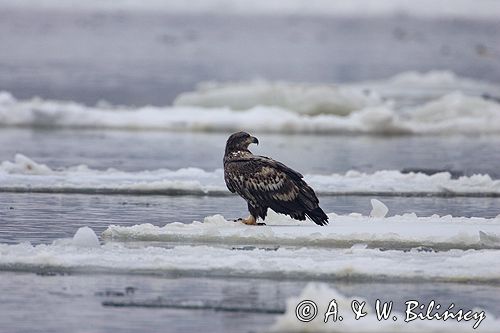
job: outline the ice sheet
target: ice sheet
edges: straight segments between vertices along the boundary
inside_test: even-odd
[[[346,115],[354,111],[370,106],[382,105],[383,101],[376,93],[367,91],[362,88],[346,87],[324,84],[320,85],[279,82],[272,82],[260,80],[249,82],[219,83],[210,82],[199,85],[198,90],[181,94],[174,100],[174,105],[181,106],[222,107],[228,107],[234,110],[244,110],[263,105],[280,107],[303,114],[327,114]]]
[[[261,277],[275,279],[314,279],[330,281],[405,281],[409,282],[428,281],[447,281],[461,283],[498,283],[500,279],[500,268],[497,264],[500,257],[499,250],[456,250],[437,252],[414,249],[409,251],[369,249],[359,246],[343,249],[305,248],[287,248],[219,247],[203,245],[195,246],[181,245],[169,248],[156,246],[130,247],[123,243],[108,243],[95,248],[84,248],[74,245],[71,240],[60,240],[48,245],[43,244],[35,246],[26,243],[15,245],[0,244],[0,270],[27,271],[40,271],[99,272],[137,274],[171,274],[179,276]]]
[[[230,131],[243,130],[255,132],[342,134],[349,133],[386,134],[437,134],[441,135],[458,134],[500,134],[500,120],[499,87],[490,83],[459,77],[448,71],[432,71],[427,73],[405,72],[384,80],[339,85],[260,81],[217,84],[211,83],[202,84],[197,91],[181,94],[177,99],[174,106],[160,107],[145,106],[132,108],[102,105],[91,107],[76,103],[35,98],[28,100],[17,100],[7,92],[0,92],[0,126],[103,128],[146,130],[198,131]]]
[[[216,244],[287,246],[297,246],[329,248],[350,247],[360,243],[370,247],[381,247],[389,249],[409,249],[415,247],[426,247],[432,250],[465,249],[500,248],[500,219],[471,218],[433,215],[429,217],[417,217],[414,213],[387,217],[367,217],[356,213],[345,215],[328,214],[330,221],[329,225],[320,227],[309,221],[300,222],[270,210],[266,219],[267,226],[260,227],[248,226],[225,220],[222,215],[207,216],[203,222],[194,222],[190,224],[178,223],[170,223],[160,227],[149,224],[141,224],[129,227],[110,225],[103,233],[103,239],[110,241],[159,241],[177,244],[193,243]]]
[[[96,170],[83,165],[55,169],[35,161],[21,154],[17,154],[13,161],[0,162],[0,191],[17,191],[95,193],[144,193],[215,195],[230,194],[224,183],[222,169],[207,171],[197,168],[185,168],[177,170],[164,169],[127,172],[114,169]],[[420,195],[465,195],[496,196],[500,195],[500,180],[496,180],[487,175],[463,176],[455,180],[448,171],[430,175],[419,173],[402,173],[398,171],[383,170],[371,174],[349,171],[344,174],[332,174],[328,175],[306,174],[304,179],[321,195],[353,194]]]
[[[226,108],[207,108],[190,106],[156,107],[149,106],[137,108],[113,107],[88,107],[77,103],[36,99],[20,101],[3,91],[0,95],[0,126],[56,127],[126,129],[135,130],[206,131],[231,131],[244,130],[254,132],[343,134],[347,133],[388,134],[436,134],[440,135],[461,134],[500,134],[500,104],[480,97],[469,96],[459,92],[452,93],[402,112],[395,109],[388,103],[382,105],[362,108],[345,116],[326,114],[311,116],[274,106],[257,106],[244,111],[237,111]]]
[[[433,100],[454,92],[460,92],[468,96],[475,96],[488,95],[497,97],[500,87],[491,83],[460,77],[449,71],[434,71],[423,73],[412,71],[404,72],[384,80],[360,82],[340,85],[327,84],[295,83],[290,82],[257,80],[248,82],[227,82],[223,83],[211,82],[201,83],[195,91],[180,94],[174,101],[174,105],[182,106],[219,107],[228,107],[234,110],[247,110],[253,107],[265,105],[278,107],[304,114],[327,114],[346,115],[354,111],[369,107],[386,105],[390,107],[393,100],[401,104],[415,104],[419,102]]]
[[[484,319],[458,322],[451,319],[446,321],[428,320],[417,320],[405,322],[406,317],[405,313],[393,311],[387,320],[378,321],[374,309],[375,305],[368,302],[361,297],[348,297],[322,283],[309,283],[302,291],[299,296],[288,299],[286,313],[277,317],[276,323],[270,328],[268,332],[317,332],[368,333],[383,332],[428,333],[441,333],[470,332],[475,331],[480,332],[497,332],[500,321],[491,314],[484,313]],[[296,316],[296,309],[299,303],[305,300],[313,301],[317,306],[317,317],[309,322],[300,322]],[[366,302],[364,310],[368,315],[355,321],[351,307],[352,301]],[[324,314],[328,312],[328,306],[332,300],[335,300],[339,314],[344,319],[333,322],[333,316],[328,317],[328,323],[324,323]],[[471,310],[480,314],[481,309],[462,309],[466,311]],[[382,303],[391,301],[381,297]],[[473,326],[478,322],[478,326],[474,331]],[[447,303],[440,306],[448,307]],[[446,308],[438,312],[441,314]],[[394,315],[398,320],[393,320]]]

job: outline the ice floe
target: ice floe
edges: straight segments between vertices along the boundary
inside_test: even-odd
[[[0,93],[0,126],[6,126],[95,128],[186,131],[230,131],[243,130],[255,132],[344,134],[349,133],[382,134],[448,135],[455,134],[500,134],[500,105],[496,100],[497,88],[490,84],[455,77],[451,72],[434,72],[423,74],[409,72],[386,80],[339,86],[257,82],[217,85],[194,92],[180,95],[176,104],[192,104],[161,107],[146,106],[135,108],[112,106],[99,106],[91,107],[76,103],[41,99],[18,100],[6,92]],[[416,105],[398,105],[397,98],[406,93],[410,93],[401,100],[416,98]],[[492,91],[490,98],[480,96]]]
[[[98,170],[81,165],[55,169],[37,162],[21,154],[17,154],[13,161],[0,162],[0,191],[34,192],[91,193],[183,194],[208,195],[230,195],[224,183],[222,169],[207,171],[193,167],[174,170],[163,169],[128,172],[114,169]],[[349,171],[344,174],[321,175],[317,174],[305,174],[305,180],[321,195],[357,194],[401,195],[484,196],[500,196],[500,180],[493,179],[488,175],[476,175],[453,178],[449,172],[441,172],[430,175],[419,173],[403,173],[399,171],[382,170],[372,173],[363,173],[356,171]]]
[[[162,227],[146,224],[141,224],[129,227],[110,225],[103,233],[103,238],[108,241],[159,241],[174,244],[218,244],[284,246],[330,248],[349,248],[359,243],[371,248],[380,247],[390,249],[408,249],[416,247],[426,247],[432,250],[467,249],[500,248],[500,219],[471,218],[433,215],[429,217],[417,217],[414,213],[387,217],[368,217],[357,214],[343,215],[329,214],[330,224],[321,228],[309,221],[300,222],[269,210],[266,220],[267,226],[259,227],[247,226],[224,219],[221,215],[206,217],[203,222],[183,223],[170,223]]]
[[[468,96],[494,96],[499,92],[500,87],[491,83],[460,77],[449,71],[440,71],[436,70],[423,73],[412,71],[404,72],[387,79],[338,85],[282,82],[274,82],[262,80],[256,80],[248,82],[227,82],[223,83],[211,82],[201,83],[195,91],[180,94],[173,103],[178,106],[196,106],[213,108],[220,107],[227,107],[234,110],[246,110],[258,106],[274,106],[297,112],[301,114],[327,114],[346,115],[354,111],[369,107],[385,105],[391,106],[391,101],[400,104],[415,104],[436,99],[454,92],[459,92]]]
[[[28,0],[19,0],[15,1],[1,0],[0,7],[56,9],[58,8],[78,10],[107,11],[146,11],[193,14],[216,14],[220,15],[227,14],[250,15],[300,15],[345,16],[363,17],[397,15],[405,15],[421,17],[441,18],[445,17],[466,18],[496,18],[495,14],[500,11],[500,5],[494,0],[440,0],[438,4],[431,0],[412,1],[390,0],[384,0],[374,3],[369,0],[344,0],[340,1],[318,0],[295,0],[277,1],[255,0],[250,2],[243,0],[200,0],[187,2],[180,0],[153,0],[145,1],[137,0],[103,1],[95,0],[76,2],[70,2],[63,0],[46,0],[42,1]]]
[[[361,297],[348,297],[322,283],[309,283],[302,291],[300,295],[287,300],[287,306],[285,314],[278,316],[275,323],[267,332],[322,332],[363,333],[390,332],[423,333],[437,332],[442,333],[469,332],[473,331],[482,332],[497,332],[500,320],[491,314],[487,313],[480,309],[462,309],[464,313],[470,310],[471,314],[475,313],[474,319],[470,315],[468,321],[452,319],[444,320],[428,320],[414,319],[412,314],[417,313],[427,314],[424,310],[411,310],[412,305],[404,306],[406,311],[400,312],[394,309],[398,304],[393,304],[393,310],[387,320],[378,320],[374,301],[372,305]],[[353,303],[360,304],[364,302],[363,311],[367,315],[356,320],[354,312],[351,308]],[[299,315],[302,319],[314,318],[307,322],[298,321],[296,312],[298,307]],[[336,316],[328,316],[325,324],[325,314],[336,309]],[[299,306],[304,300],[314,302],[316,308],[309,302]],[[433,314],[438,313],[442,314],[446,308],[439,311],[433,310]],[[381,302],[389,302],[390,300],[381,299]],[[456,308],[451,311],[455,313],[460,309]],[[411,309],[407,317],[406,310]],[[303,315],[301,309],[305,311]],[[311,314],[316,314],[315,318]],[[334,323],[333,318],[337,319]],[[332,300],[336,302],[331,304]]]
[[[500,267],[497,263],[500,258],[500,219],[464,218],[445,216],[418,217],[414,214],[388,217],[370,217],[354,214],[343,216],[330,213],[330,226],[320,227],[308,221],[301,222],[270,212],[266,226],[249,226],[229,221],[218,215],[208,217],[202,222],[195,222],[188,224],[170,223],[162,227],[145,224],[129,227],[109,226],[102,236],[104,243],[100,244],[92,229],[85,227],[78,230],[73,238],[57,240],[52,243],[33,246],[28,243],[12,245],[0,244],[0,270],[17,270],[38,271],[47,269],[67,271],[154,274],[166,274],[194,276],[262,277],[276,279],[305,279],[357,281],[441,281],[487,283],[496,283],[500,281]]]
[[[71,240],[57,240],[52,244],[32,245],[28,243],[12,245],[0,244],[0,270],[29,271],[38,271],[42,270],[80,272],[100,272],[136,274],[172,274],[176,276],[198,276],[259,277],[275,279],[305,279],[357,281],[449,281],[454,282],[497,283],[500,279],[500,251],[491,249],[434,251],[419,247],[406,251],[390,249],[373,249],[362,246],[354,246],[346,248],[331,248],[311,247],[316,239],[321,240],[323,235],[331,235],[337,229],[315,228],[318,232],[313,232],[303,225],[299,227],[276,226],[251,227],[226,221],[219,217],[214,217],[210,231],[197,224],[189,225],[185,228],[176,223],[172,226],[180,236],[185,235],[185,230],[196,229],[204,233],[203,239],[216,239],[218,234],[227,234],[228,227],[233,229],[232,236],[246,241],[252,238],[270,240],[281,234],[282,243],[307,244],[303,247],[278,246],[274,247],[232,246],[229,238],[219,238],[222,243],[209,245],[188,245],[188,239],[183,238],[183,245],[160,244],[153,246],[149,244],[128,246],[128,243],[110,242],[94,247],[79,247]],[[443,225],[434,226],[422,222],[418,230],[430,229],[441,239],[451,238],[458,244],[464,244],[473,238],[468,224],[474,221],[466,221],[458,228],[451,218],[446,230],[457,230],[439,235],[444,229]],[[355,225],[361,238],[374,229],[364,230],[371,224],[380,228],[380,222],[374,220]],[[390,240],[398,238],[397,233],[385,234],[379,233],[377,237]],[[339,231],[342,235],[342,221],[332,221],[339,225]],[[479,229],[492,227],[487,221],[483,221],[485,225]],[[297,236],[299,230],[304,232],[304,236]],[[423,238],[421,233],[412,239]],[[151,225],[140,228],[151,230]],[[451,234],[457,234],[458,240]],[[396,232],[403,232],[402,227]]]
[[[255,132],[286,133],[346,134],[351,133],[380,134],[436,134],[440,135],[461,134],[500,134],[500,104],[479,97],[467,96],[461,93],[452,93],[403,113],[397,111],[387,104],[365,108],[352,112],[346,116],[327,114],[312,116],[299,114],[293,111],[271,106],[257,106],[244,111],[237,111],[226,108],[180,107],[154,107],[150,106],[133,109],[116,107],[110,108],[89,107],[71,102],[49,101],[37,99],[7,103],[0,102],[0,126],[54,127],[91,128],[187,131],[230,131],[245,130]]]
[[[316,85],[282,82],[271,82],[259,80],[248,82],[220,83],[208,82],[200,85],[196,91],[181,94],[174,100],[174,105],[181,106],[197,106],[213,108],[218,107],[228,107],[234,110],[246,110],[258,106],[276,106],[303,114],[326,114],[347,115],[352,112],[370,106],[376,106],[384,103],[377,94],[358,88],[321,84]]]

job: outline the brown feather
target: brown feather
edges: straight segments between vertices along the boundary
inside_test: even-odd
[[[224,176],[226,184],[229,190],[242,196],[248,203],[250,213],[265,219],[268,207],[277,212],[289,215],[294,219],[304,220],[306,215],[319,225],[328,224],[328,218],[319,206],[319,202],[312,188],[302,179],[302,175],[281,163],[266,157],[253,155],[248,150],[248,154],[236,157],[238,158],[224,157]]]

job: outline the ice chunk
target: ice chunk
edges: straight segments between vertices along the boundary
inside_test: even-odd
[[[266,220],[267,227],[258,228],[228,221],[219,215],[206,218],[204,223],[194,222],[190,224],[168,224],[163,227],[159,227],[148,224],[129,227],[109,226],[103,233],[103,238],[112,240],[161,241],[180,244],[207,244],[272,245],[276,244],[300,247],[301,246],[328,248],[348,248],[358,243],[367,244],[368,247],[407,248],[422,246],[432,247],[439,250],[495,248],[499,246],[480,242],[479,230],[490,235],[499,231],[500,221],[496,219],[453,217],[418,217],[414,214],[374,219],[360,214],[336,215],[329,214],[330,224],[321,228],[310,221],[297,221],[269,210]]]
[[[14,162],[5,161],[0,164],[0,170],[4,171],[11,174],[17,174],[40,175],[45,175],[53,173],[53,170],[47,166],[43,164],[37,163],[28,157],[24,155],[20,154],[16,154],[14,158]]]
[[[374,93],[368,94],[361,88],[351,88],[329,85],[317,85],[281,82],[271,82],[260,80],[261,81],[226,83],[205,83],[199,86],[196,91],[181,94],[174,100],[174,105],[183,106],[222,107],[228,107],[234,110],[246,110],[260,105],[275,106],[280,107],[303,114],[330,114],[345,115],[368,106],[381,105],[383,100]]]
[[[372,211],[371,209],[370,215],[371,217],[382,218],[386,216],[388,212],[388,208],[385,204],[380,201],[376,199],[371,199]]]
[[[369,248],[324,248],[314,247],[314,239],[308,238],[307,246],[299,247],[275,246],[281,242],[273,242],[273,246],[246,246],[241,251],[229,238],[212,246],[200,244],[197,246],[185,241],[167,247],[148,245],[131,247],[124,243],[113,242],[85,250],[68,242],[59,242],[48,245],[44,244],[33,246],[22,244],[14,245],[0,244],[0,271],[10,270],[38,271],[42,268],[90,272],[97,271],[102,272],[136,274],[174,274],[178,276],[205,276],[286,279],[337,281],[377,281],[387,283],[393,281],[409,282],[424,281],[430,282],[481,283],[496,283],[500,280],[499,251],[487,249],[481,250],[419,251],[384,250]],[[272,237],[273,229],[266,227],[233,226],[243,236],[251,230],[262,234],[261,239]],[[82,242],[98,245],[92,235],[93,240]]]
[[[479,235],[481,243],[493,247],[500,247],[500,235],[499,235],[492,233],[488,233],[481,231],[479,231]]]
[[[12,191],[69,192],[131,193],[192,194],[204,195],[211,194],[230,194],[224,183],[222,169],[207,171],[197,168],[191,167],[174,170],[162,169],[127,172],[114,169],[102,170],[96,170],[84,165],[53,169],[43,164],[38,163],[23,155],[17,154],[14,161],[5,161],[0,164],[0,189]],[[357,171],[349,171],[344,174],[335,174],[323,175],[307,174],[303,177],[315,190],[318,194],[381,193],[417,193],[424,195],[445,193],[449,195],[453,193],[465,195],[497,196],[500,192],[500,180],[492,178],[488,175],[479,175],[465,176],[455,179],[447,172],[442,172],[430,175],[419,173],[404,173],[393,170],[381,170],[370,174]]]
[[[386,101],[373,103],[369,97],[353,96],[346,92],[325,103],[330,94],[321,92],[320,102],[315,103],[317,97],[308,95],[307,90],[302,97],[305,101],[302,105],[295,103],[289,95],[284,101],[267,101],[268,97],[249,96],[250,101],[243,101],[238,97],[233,98],[245,109],[240,111],[225,107],[180,106],[158,107],[148,106],[136,108],[117,107],[90,107],[76,103],[38,99],[20,100],[0,98],[0,126],[39,126],[85,128],[150,129],[194,131],[218,131],[222,132],[244,130],[255,132],[290,133],[312,133],[335,134],[343,133],[394,134],[437,134],[441,135],[464,134],[500,134],[500,105],[492,100],[487,100],[474,93],[469,94],[465,91],[445,92],[433,97],[423,104],[413,106],[402,112],[394,101]],[[357,91],[353,88],[343,87],[340,91]]]
[[[419,333],[438,332],[442,333],[469,332],[474,331],[473,326],[478,323],[477,332],[497,332],[500,320],[491,314],[486,314],[482,320],[475,320],[458,322],[449,320],[417,320],[406,322],[404,313],[393,311],[389,320],[378,320],[374,310],[375,302],[371,303],[360,297],[347,297],[336,290],[323,283],[309,283],[302,291],[298,297],[293,297],[287,300],[286,310],[285,314],[278,316],[276,321],[269,331],[274,332],[329,332],[353,332],[379,333],[392,332]],[[364,301],[363,311],[367,315],[357,320],[351,310],[352,302],[361,305]],[[336,307],[338,317],[330,316],[325,318],[325,314]],[[307,320],[303,321],[298,320],[297,316]],[[467,309],[463,311],[471,310],[481,312],[476,309]],[[333,299],[333,307],[329,308]],[[334,317],[338,320],[333,321]]]
[[[86,226],[84,227],[79,228],[73,237],[72,242],[73,245],[78,247],[95,248],[100,246],[99,241],[97,236],[93,230],[93,229],[90,228]]]

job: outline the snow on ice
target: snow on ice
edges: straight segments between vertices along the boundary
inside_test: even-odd
[[[464,313],[471,310],[471,313],[476,313],[475,318],[468,321],[459,321],[451,319],[445,320],[414,320],[406,322],[407,317],[406,312],[399,312],[393,310],[387,320],[378,320],[374,305],[360,297],[347,297],[336,290],[323,283],[309,283],[302,291],[299,296],[288,299],[285,314],[278,316],[276,322],[267,332],[302,332],[355,333],[362,332],[366,333],[387,332],[426,333],[448,333],[477,331],[478,332],[497,332],[500,323],[500,319],[496,318],[491,314],[486,313],[479,309],[463,309]],[[314,302],[317,307],[315,318],[307,322],[302,322],[297,319],[296,308],[304,299]],[[356,320],[354,313],[351,309],[351,304],[356,301],[360,304],[365,301],[364,311],[367,315]],[[325,323],[325,314],[334,309],[338,311],[337,321],[333,322],[333,316],[327,317],[328,321]],[[447,308],[438,311],[432,313],[442,313]],[[408,313],[408,319],[412,319],[412,315]],[[331,301],[336,300],[330,308]],[[453,309],[455,313],[459,309]],[[343,320],[338,320],[341,316]]]
[[[213,108],[220,107],[228,107],[234,110],[247,110],[260,105],[273,106],[295,111],[301,114],[326,114],[347,115],[352,112],[370,106],[377,106],[383,103],[381,98],[375,93],[370,93],[358,88],[354,88],[331,85],[319,85],[279,82],[271,82],[260,80],[261,81],[226,83],[222,84],[214,83],[209,83],[200,84],[197,91],[184,93],[178,96],[173,104],[179,106],[197,106]]]
[[[80,228],[72,239],[57,240],[50,244],[33,245],[26,243],[12,245],[0,244],[0,270],[21,270],[36,271],[43,268],[78,271],[121,272],[146,274],[162,274],[273,278],[366,281],[439,281],[489,283],[500,281],[500,267],[497,263],[500,259],[500,219],[466,218],[443,216],[418,217],[414,214],[386,217],[370,217],[355,213],[343,216],[330,213],[330,225],[321,228],[309,221],[297,221],[270,211],[267,220],[268,226],[249,226],[226,220],[221,215],[209,216],[202,222],[193,222],[189,224],[170,223],[162,227],[144,224],[127,227],[111,225],[101,234],[105,244],[100,244],[93,230],[87,227]],[[382,209],[383,204],[378,202],[376,210]],[[382,216],[383,209],[374,215]]]
[[[207,216],[203,222],[194,222],[190,224],[178,223],[170,223],[160,227],[149,224],[142,224],[129,227],[110,225],[103,233],[103,239],[117,241],[159,241],[181,244],[185,243],[212,244],[304,246],[326,248],[351,247],[360,243],[371,247],[398,248],[426,247],[443,250],[451,249],[500,248],[500,219],[454,217],[433,215],[429,217],[418,217],[413,213],[393,216],[385,218],[380,216],[385,212],[384,203],[378,203],[376,208],[378,217],[368,217],[355,213],[344,215],[329,214],[330,224],[320,228],[310,221],[296,221],[284,215],[277,214],[270,210],[266,219],[267,226],[260,228],[225,220],[222,215]]]
[[[250,227],[224,220],[220,217],[211,217],[206,220],[207,227],[198,222],[184,227],[179,224],[172,224],[169,240],[182,240],[183,245],[167,243],[168,247],[135,244],[131,247],[121,242],[107,242],[102,245],[87,247],[77,246],[73,241],[57,240],[52,243],[33,246],[28,243],[14,245],[0,244],[0,270],[21,270],[36,271],[41,269],[120,273],[137,274],[171,274],[189,276],[263,277],[274,279],[305,279],[357,281],[439,281],[489,283],[500,281],[499,251],[488,249],[452,249],[445,251],[437,251],[419,246],[405,251],[393,249],[373,249],[362,246],[321,248],[316,246],[323,241],[334,238],[333,229],[314,227],[310,229],[304,223],[297,226],[276,226]],[[370,218],[364,217],[365,223],[353,223],[348,227],[340,220],[331,222],[339,225],[340,238],[358,242],[365,240],[378,239],[389,244],[395,239],[407,244],[415,244],[410,239],[428,239],[430,244],[437,239],[424,231],[412,238],[408,233],[404,235],[404,230],[415,230],[423,221],[416,223],[413,217],[398,217],[412,222],[399,222],[407,227],[388,232],[396,223],[389,222],[390,229],[380,221],[365,221]],[[472,230],[488,230],[494,227],[498,230],[499,221],[482,221],[471,219],[456,221],[452,219],[434,217],[429,220],[449,219],[446,230],[453,229],[457,230],[436,238],[441,239],[451,239],[457,247],[469,247],[477,236]],[[128,229],[129,240],[141,230],[151,234],[155,232],[161,237],[149,237],[156,240],[165,239],[165,229],[155,229],[149,224]],[[195,235],[202,240],[220,239],[216,245],[193,245],[186,234]],[[423,229],[432,229],[437,236],[445,229],[438,221],[437,226],[427,225]],[[255,238],[268,246],[248,246]],[[117,227],[110,227],[104,236],[108,236]],[[287,244],[302,245],[298,247],[280,246]],[[242,240],[245,245],[235,245]],[[380,228],[384,228],[383,232],[376,232]],[[296,236],[303,231],[304,236]]]
[[[54,169],[46,165],[38,163],[26,156],[17,153],[13,161],[0,162],[0,190],[7,191],[68,192],[131,193],[194,194],[229,194],[224,183],[222,169],[207,171],[197,168],[184,168],[177,170],[162,169],[147,171],[127,172],[114,169],[96,170],[83,165]],[[384,170],[369,174],[356,171],[349,171],[344,174],[317,175],[311,174],[305,175],[305,179],[315,190],[318,194],[326,195],[337,194],[386,194],[390,195],[401,194],[426,195],[471,195],[494,196],[500,194],[500,180],[493,179],[488,175],[480,175],[464,176],[454,179],[448,171],[430,175],[420,173],[403,173],[399,171]]]
[[[208,88],[200,91],[181,95],[177,100],[177,104],[195,104],[191,105],[160,107],[147,106],[137,108],[117,107],[91,107],[76,103],[40,99],[18,100],[6,92],[0,93],[0,126],[29,126],[158,130],[189,131],[228,131],[245,130],[254,132],[343,134],[347,133],[440,135],[461,134],[500,134],[500,105],[496,102],[479,96],[490,91],[494,94],[499,90],[489,84],[455,77],[452,73],[433,72],[425,74],[411,73],[402,74],[384,81],[341,86],[282,83],[239,83]],[[378,97],[385,89],[387,96],[402,94],[416,94],[419,100],[423,98],[424,102],[413,106],[399,107],[390,99]]]

